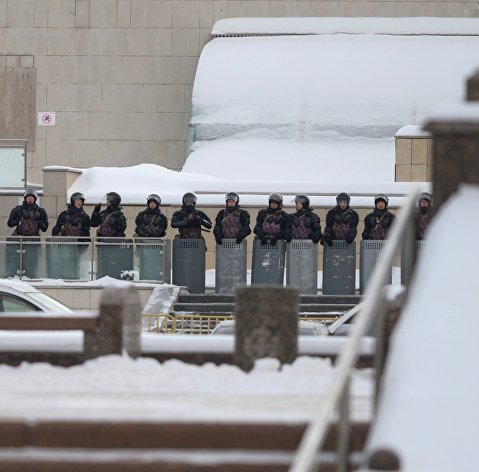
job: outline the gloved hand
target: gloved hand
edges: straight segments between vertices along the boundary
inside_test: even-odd
[[[329,237],[324,237],[325,242],[327,243],[329,247],[332,247],[333,245],[333,240]]]
[[[346,240],[347,244],[351,244],[354,241],[355,235],[350,232],[348,232],[346,236]]]
[[[261,241],[261,245],[263,245],[263,246],[267,244],[268,242],[267,238],[264,236],[263,235],[260,239]]]
[[[201,219],[200,217],[200,222],[206,229],[210,229],[212,228],[212,224],[207,220],[205,219]]]
[[[277,237],[273,237],[272,239],[271,237],[270,244],[270,245],[275,246],[278,240],[278,238]]]
[[[241,236],[238,236],[236,239],[236,244],[241,244],[242,240],[245,238]]]
[[[222,238],[218,237],[215,237],[216,242],[218,245],[222,245]]]
[[[23,209],[22,212],[22,216],[24,219],[28,219],[30,218],[30,214],[28,210]]]
[[[35,220],[39,220],[41,217],[41,215],[39,211],[35,210],[33,213],[33,219]]]
[[[321,238],[313,237],[312,240],[313,244],[317,244],[319,243]]]
[[[101,210],[101,203],[97,204],[94,208],[94,212],[99,213]]]
[[[142,220],[145,225],[149,224],[149,218],[147,214],[145,214],[142,216]]]

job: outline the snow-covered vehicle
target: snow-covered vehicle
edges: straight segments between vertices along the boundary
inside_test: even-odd
[[[0,279],[0,313],[5,313],[28,312],[32,311],[53,313],[60,314],[65,314],[74,313],[71,309],[56,300],[24,282],[15,280]]]

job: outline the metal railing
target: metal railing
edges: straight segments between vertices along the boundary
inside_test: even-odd
[[[186,335],[200,334],[201,335],[209,335],[220,322],[235,319],[235,315],[229,314],[206,315],[190,314],[171,314],[165,313],[163,314],[143,314],[143,328],[149,332],[153,332],[171,335],[179,334]],[[340,317],[310,316],[300,316],[297,321],[305,321],[322,323],[326,326],[335,322]]]
[[[419,190],[410,194],[401,210],[388,238],[366,289],[363,305],[360,312],[356,317],[353,330],[348,343],[340,354],[336,364],[335,373],[324,400],[305,431],[290,468],[290,472],[309,472],[317,469],[316,458],[317,453],[322,447],[336,411],[339,407],[338,442],[338,454],[337,471],[348,471],[349,439],[349,430],[350,424],[349,411],[351,372],[359,356],[359,348],[361,339],[366,333],[372,323],[376,320],[379,327],[383,325],[381,317],[387,309],[387,302],[384,296],[384,287],[389,277],[390,269],[397,250],[403,245],[403,251],[408,260],[413,260],[415,256],[415,211]],[[410,271],[404,285],[409,286],[411,274]],[[381,372],[376,372],[376,383],[380,382]],[[382,366],[383,359],[376,359],[376,364]],[[382,346],[382,339],[377,338],[377,346]],[[378,330],[379,336],[384,331]]]
[[[171,278],[171,266],[170,243],[169,239],[159,239],[153,238],[149,241],[144,238],[137,239],[125,238],[87,238],[64,236],[66,237],[31,237],[9,236],[0,238],[0,278],[15,277],[33,279],[43,279],[47,278],[82,281],[89,281],[105,276],[130,280],[144,280],[170,284]]]

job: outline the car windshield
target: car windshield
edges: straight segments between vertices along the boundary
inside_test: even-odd
[[[73,311],[69,308],[56,300],[43,293],[39,292],[29,292],[29,298],[34,302],[36,301],[41,304],[46,308],[45,311],[53,313],[64,314],[72,313]]]

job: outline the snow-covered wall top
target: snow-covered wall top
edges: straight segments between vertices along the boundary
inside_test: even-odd
[[[381,34],[325,34],[304,36],[216,38],[206,45],[200,57],[193,90],[191,124],[197,127],[195,140],[202,141],[233,136],[240,132],[261,137],[304,140],[319,140],[327,136],[392,137],[401,126],[423,123],[424,118],[440,102],[462,99],[465,80],[479,64],[479,36],[400,36]]]
[[[389,34],[396,34],[461,35],[479,35],[479,18],[434,18],[430,17],[384,18],[353,18],[329,17],[322,18],[316,17],[290,18],[230,18],[217,21],[214,25],[212,31],[212,36],[231,35],[271,35],[344,33],[357,34],[366,33]]]

